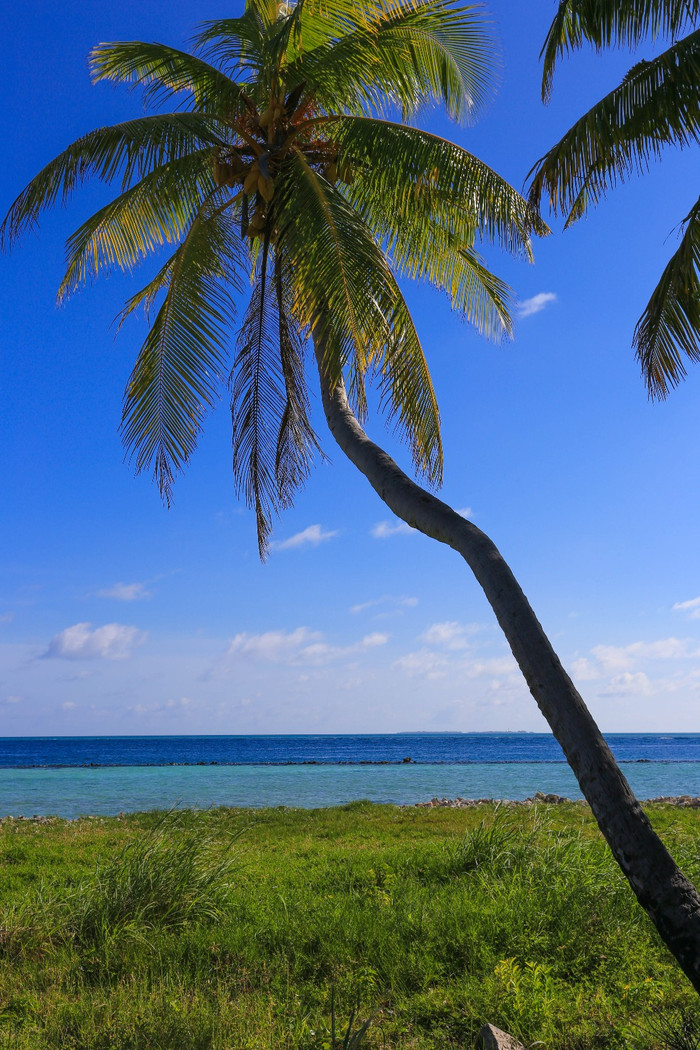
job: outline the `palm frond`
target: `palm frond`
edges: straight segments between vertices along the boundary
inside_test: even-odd
[[[633,174],[645,172],[666,145],[674,143],[683,147],[700,139],[700,30],[671,47],[652,61],[638,63],[617,87],[586,113],[532,169],[529,197],[534,206],[545,193],[553,210],[568,213],[568,222],[575,221],[611,187]]]
[[[310,52],[348,33],[352,27],[367,26],[371,19],[372,2],[359,4],[356,0],[294,0],[294,2],[276,4],[276,17],[267,23],[264,70],[272,80],[282,71],[287,89],[296,87],[298,80],[292,71],[295,62],[302,54]]]
[[[277,20],[279,11],[279,0],[246,0],[246,8],[252,11],[263,26],[267,29],[274,25]]]
[[[150,317],[151,311],[159,295],[168,288],[174,267],[178,259],[177,251],[166,262],[155,275],[142,289],[130,296],[115,319],[116,331],[119,332],[121,328],[130,315],[141,308],[150,326]]]
[[[278,252],[272,262],[270,244],[263,244],[247,311],[238,334],[234,363],[230,378],[233,437],[233,471],[238,491],[255,512],[260,557],[263,561],[267,555],[274,516],[293,505],[295,494],[308,477],[315,455],[321,448],[308,418],[309,409],[303,362],[305,339],[290,313],[291,285]]]
[[[314,49],[347,32],[350,24],[354,26],[361,22],[366,22],[366,7],[353,0],[297,0],[286,6],[286,14],[279,14],[273,33],[273,45],[271,49],[277,61],[284,63],[287,79],[290,65],[303,53]]]
[[[432,243],[435,227],[448,231],[456,246],[471,246],[476,238],[496,244],[508,252],[531,259],[531,236],[550,233],[536,210],[500,176],[472,154],[450,142],[422,130],[372,118],[340,117],[328,119],[329,133],[339,148],[339,159],[352,173],[344,193],[376,232],[403,274],[431,281],[442,287],[439,276],[443,265],[442,252]]]
[[[373,174],[358,164],[358,173],[345,192],[390,257],[393,266],[400,275],[426,282],[446,293],[453,308],[482,334],[495,341],[512,336],[512,292],[506,284],[489,271],[473,246],[477,237],[494,241],[497,229],[503,241],[518,254],[531,251],[527,228],[534,211],[515,191],[468,153],[464,159],[470,175],[483,187],[495,182],[496,192],[489,203],[489,192],[473,192],[466,196],[458,192],[445,170],[427,166],[427,176],[408,171],[401,165],[399,149],[391,151],[390,169],[396,164],[398,171],[385,180],[385,171],[381,167],[375,182]],[[407,153],[409,163],[420,158],[420,149]],[[495,199],[499,205],[488,217],[484,214]],[[511,224],[504,221],[511,208]],[[486,238],[485,224],[492,237]]]
[[[209,118],[193,113],[176,113],[150,116],[95,130],[76,141],[45,167],[16,198],[0,228],[0,247],[8,248],[24,233],[35,226],[43,210],[57,203],[66,204],[75,190],[91,176],[109,184],[118,178],[124,190],[134,177],[141,178],[150,170],[204,148],[222,145],[218,125]]]
[[[294,193],[279,203],[280,240],[294,284],[294,315],[298,325],[320,338],[325,350],[324,366],[332,383],[344,376],[357,413],[365,412],[364,379],[377,372],[391,414],[410,446],[417,469],[436,482],[441,473],[441,451],[437,411],[432,386],[419,343],[389,263],[367,226],[338,189],[309,167],[302,157],[295,157]],[[411,395],[403,405],[399,400],[400,394]],[[407,371],[409,361],[413,370],[410,384]]]
[[[88,281],[96,278],[100,271],[108,271],[114,268],[130,271],[151,252],[165,244],[176,244],[191,224],[203,201],[214,189],[211,160],[211,151],[207,149],[182,157],[152,171],[139,182],[101,209],[72,234],[67,243],[67,269],[58,292],[59,302]]]
[[[281,367],[279,347],[279,322],[276,316],[274,283],[268,272],[268,250],[266,246],[245,316],[238,334],[233,370],[230,377],[233,436],[233,473],[238,492],[255,512],[260,560],[266,559],[274,514],[279,514],[281,503],[277,475],[277,440],[286,407],[285,385]]]
[[[410,116],[424,106],[427,100],[444,105],[450,117],[463,125],[473,121],[483,107],[494,96],[495,74],[498,67],[498,48],[484,16],[483,9],[473,4],[456,6],[452,0],[391,0],[386,5],[391,14],[391,21],[377,30],[377,42],[382,62],[394,79],[393,92],[398,94],[405,115]]]
[[[150,468],[165,500],[170,503],[174,478],[194,452],[206,413],[217,401],[223,376],[228,333],[236,311],[232,293],[241,288],[238,273],[242,265],[235,219],[228,210],[213,210],[208,205],[201,210],[169,264],[161,270],[160,284],[168,289],[141,350],[125,392],[121,431],[127,453],[139,472]],[[154,286],[141,295],[141,302],[151,300],[158,290]]]
[[[549,101],[555,65],[561,56],[580,47],[587,41],[599,51],[615,45],[634,49],[646,37],[665,37],[675,41],[682,33],[694,27],[700,14],[700,0],[560,0],[559,7],[549,30],[540,56],[543,60],[542,98]]]
[[[349,390],[356,410],[363,417],[365,410],[363,377],[372,354],[390,333],[379,303],[382,293],[382,282],[376,263],[386,270],[386,264],[359,218],[333,186],[311,168],[303,154],[295,152],[281,186],[277,203],[280,239],[295,286],[294,314],[298,324],[311,332],[320,326],[324,328],[324,342],[330,357],[327,366],[334,381],[340,379],[344,367],[350,370]]]
[[[261,14],[254,5],[248,5],[243,15],[237,18],[217,19],[203,23],[194,37],[194,44],[233,75],[240,73],[261,73],[264,68],[269,68],[269,52],[273,53],[277,61],[284,55],[285,79],[289,88],[299,82],[294,73],[294,64],[300,56],[330,43],[351,30],[368,24],[368,5],[358,4],[356,0],[298,0],[290,5],[286,15],[276,11],[274,19],[265,11]]]
[[[650,394],[653,398],[662,399],[686,376],[686,361],[700,362],[700,201],[699,199],[683,222],[684,231],[678,248],[667,265],[635,329],[633,344]]]
[[[382,406],[389,422],[395,422],[395,429],[408,444],[416,472],[425,477],[432,486],[442,485],[443,471],[443,454],[439,411],[432,380],[416,328],[404,299],[397,286],[395,290],[395,304],[390,320],[391,336],[373,363],[374,369],[378,375]]]
[[[189,103],[201,113],[227,119],[242,110],[241,88],[222,72],[198,57],[163,44],[132,41],[102,43],[93,48],[88,60],[93,82],[108,81],[143,87],[145,100],[159,104],[175,95],[184,93],[189,96]]]
[[[278,434],[275,467],[275,471],[281,507],[291,506],[296,492],[309,476],[315,454],[322,453],[321,446],[309,420],[309,402],[304,367],[304,353],[306,340],[293,320],[290,300],[291,282],[284,272],[282,259],[277,255],[275,267],[275,293],[278,322],[280,360],[286,395],[286,403]]]
[[[216,63],[232,77],[244,75],[253,79],[260,74],[265,63],[265,26],[252,8],[248,6],[241,17],[210,20],[200,25],[193,39],[193,43],[207,57]]]
[[[512,289],[501,279],[489,270],[484,261],[473,248],[463,246],[458,249],[459,265],[455,264],[450,267],[447,275],[452,285],[451,295],[453,308],[457,310],[485,337],[496,342],[513,337],[512,315],[514,303]]]
[[[399,106],[406,116],[414,114],[429,101],[443,103],[454,119],[466,124],[491,96],[493,91],[496,49],[480,9],[474,5],[455,6],[452,0],[384,0],[371,5],[357,5],[355,18],[345,16],[343,32],[302,51],[288,66],[291,78],[305,81],[323,109],[363,114],[370,108],[383,112],[387,106]]]

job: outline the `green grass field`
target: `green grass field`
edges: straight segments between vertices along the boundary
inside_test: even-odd
[[[0,1046],[21,1050],[282,1050],[322,1050],[331,1046],[331,1002],[340,1037],[356,1008],[354,1027],[374,1014],[362,1047],[444,1050],[475,1046],[478,1029],[487,1021],[544,1048],[662,1047],[664,1022],[696,1012],[696,995],[669,956],[613,863],[586,807],[572,805],[509,809],[401,809],[356,803],[329,810],[217,810],[45,824],[4,821],[0,833]],[[651,808],[652,820],[688,875],[700,880],[699,813],[662,806]]]

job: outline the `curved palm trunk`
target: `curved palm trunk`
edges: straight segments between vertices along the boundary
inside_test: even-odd
[[[700,993],[700,894],[673,861],[632,792],[587,707],[560,662],[514,576],[490,538],[441,501],[414,483],[381,448],[367,437],[350,409],[342,382],[333,388],[324,375],[321,350],[316,349],[325,415],[333,437],[354,465],[361,471],[387,506],[409,525],[458,551],[472,570],[493,609],[532,694],[561,747],[602,832],[639,901],[696,990]]]

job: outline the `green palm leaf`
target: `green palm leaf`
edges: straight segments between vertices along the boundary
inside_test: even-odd
[[[400,106],[405,115],[414,114],[430,100],[445,104],[451,117],[466,124],[492,94],[495,50],[480,10],[476,5],[456,7],[448,0],[389,0],[373,5],[357,5],[355,19],[347,18],[344,32],[311,49],[305,49],[297,59],[288,63],[294,80],[306,82],[325,109],[364,113],[368,107],[384,110],[387,103]]]
[[[263,249],[261,262],[247,310],[238,335],[234,365],[231,377],[231,408],[233,428],[233,472],[238,492],[243,495],[246,504],[255,510],[259,552],[262,560],[266,559],[273,518],[291,499],[291,479],[285,471],[288,465],[286,450],[280,447],[280,441],[285,442],[286,415],[289,405],[287,382],[280,353],[281,326],[285,325],[284,314],[280,312],[274,281],[269,272],[269,249],[267,243]],[[283,336],[292,335],[285,326]]]
[[[531,258],[531,234],[545,235],[550,231],[537,213],[508,183],[471,153],[423,130],[372,118],[342,117],[328,119],[334,141],[338,144],[341,158],[355,174],[344,192],[362,212],[395,257],[403,272],[433,281],[430,265],[440,261],[441,252],[432,248],[432,231],[425,228],[427,222],[450,231],[457,243],[471,245],[476,237],[497,244],[510,253]]]
[[[265,60],[265,27],[250,4],[242,16],[235,18],[211,20],[202,24],[193,39],[193,43],[209,58],[220,65],[232,77],[237,78],[243,74],[254,77],[261,73]]]
[[[134,177],[142,177],[152,169],[206,147],[213,147],[222,143],[216,123],[201,114],[176,113],[149,116],[94,131],[77,140],[41,171],[20,194],[10,209],[0,228],[0,246],[8,248],[24,233],[35,226],[42,211],[58,203],[66,204],[74,191],[90,176],[108,183],[120,178],[122,188],[126,188]]]
[[[441,476],[442,456],[438,411],[432,386],[418,338],[385,255],[357,213],[334,186],[311,170],[302,157],[297,157],[294,197],[281,205],[281,242],[294,280],[296,321],[322,340],[325,352],[324,366],[333,382],[347,374],[349,391],[359,413],[366,411],[364,384],[367,373],[378,372],[393,415],[412,450],[415,466],[436,483]],[[413,368],[410,384],[403,369]]]
[[[214,190],[210,150],[204,150],[182,157],[152,171],[139,182],[100,210],[82,225],[67,241],[67,269],[58,293],[60,301],[87,281],[96,278],[100,272],[116,268],[129,272],[148,254],[167,243],[177,243],[192,222],[204,199]]]
[[[419,3],[411,2],[391,4],[393,19],[377,31],[377,42],[382,62],[394,76],[394,85],[400,84],[400,99],[406,116],[415,113],[429,100],[444,105],[450,117],[463,124],[470,122],[493,95],[497,54],[492,34],[487,29],[482,9],[474,4],[457,7],[449,0],[423,0]]]
[[[683,222],[684,232],[679,246],[667,265],[635,329],[634,344],[644,377],[652,397],[663,399],[686,375],[685,361],[700,361],[700,202],[699,199]]]
[[[265,29],[269,29],[277,21],[279,8],[279,4],[278,0],[247,0],[246,4],[246,8],[252,11]]]
[[[294,72],[294,63],[299,57],[340,38],[353,30],[368,25],[370,5],[359,4],[354,0],[297,0],[288,18],[277,20],[277,4],[273,13],[266,5],[248,5],[243,15],[237,18],[218,19],[205,22],[194,37],[194,43],[208,56],[222,65],[233,77],[243,73],[260,74],[264,68],[269,68],[269,52],[273,53],[278,65],[285,44],[287,49],[284,55],[285,77],[290,88],[299,81]],[[269,41],[274,40],[274,46],[270,49]]]
[[[182,93],[188,94],[190,104],[202,113],[226,119],[243,110],[240,87],[219,70],[196,56],[159,43],[132,42],[100,43],[91,52],[89,62],[93,82],[108,81],[143,86],[146,100],[158,103]]]
[[[275,290],[280,360],[286,395],[286,403],[278,434],[275,469],[281,507],[291,507],[297,490],[304,483],[310,472],[315,454],[321,452],[320,444],[309,420],[309,401],[304,366],[305,337],[294,323],[290,298],[292,283],[284,272],[282,260],[277,256],[275,268]]]
[[[394,421],[396,430],[409,446],[415,470],[435,486],[441,485],[443,477],[443,452],[441,439],[439,410],[431,377],[418,334],[407,306],[397,286],[395,290],[395,306],[389,320],[391,336],[373,362],[374,370],[378,375],[381,401],[389,422]]]
[[[450,296],[453,308],[462,314],[467,322],[473,324],[480,333],[495,342],[513,337],[512,313],[514,304],[512,290],[506,283],[488,269],[478,252],[471,248],[463,246],[458,249],[456,262],[449,266],[443,282]]]
[[[117,333],[130,315],[141,309],[150,325],[150,317],[152,309],[160,293],[168,288],[178,256],[177,252],[170,256],[164,265],[160,268],[152,279],[141,289],[129,297],[116,318]]]
[[[586,113],[548,153],[532,168],[529,196],[534,206],[545,193],[553,210],[568,212],[568,223],[576,220],[611,187],[633,174],[646,171],[651,161],[659,156],[663,147],[671,143],[685,146],[700,139],[700,30],[671,47],[652,61],[640,63],[631,70],[622,83]]]
[[[540,56],[543,60],[542,97],[548,101],[550,97],[555,64],[562,55],[578,48],[588,41],[598,50],[615,45],[634,48],[646,37],[669,37],[673,39],[694,26],[700,14],[700,0],[560,0],[559,8],[550,28]]]
[[[233,432],[233,472],[239,493],[255,512],[260,557],[264,560],[267,555],[274,516],[292,505],[297,491],[309,475],[315,454],[321,449],[308,417],[309,406],[304,371],[304,336],[291,316],[289,299],[291,285],[279,255],[271,263],[268,246],[263,248],[260,269],[238,337],[234,365],[230,379]]]
[[[279,192],[278,217],[281,244],[295,287],[294,311],[299,326],[312,332],[322,329],[329,358],[326,364],[333,379],[338,380],[346,367],[350,372],[349,388],[357,411],[362,415],[365,410],[363,381],[368,362],[389,334],[386,316],[382,313],[380,302],[385,296],[384,272],[386,264],[359,217],[334,187],[312,169],[302,154],[296,150]]]
[[[225,349],[236,306],[231,293],[242,286],[237,271],[242,266],[235,219],[228,210],[213,210],[207,205],[194,220],[184,240],[159,278],[167,291],[136,362],[125,393],[121,431],[127,452],[138,472],[150,468],[165,500],[170,502],[174,477],[183,467],[195,449],[205,415],[218,399],[225,363]],[[140,300],[152,298],[156,290],[152,288]]]

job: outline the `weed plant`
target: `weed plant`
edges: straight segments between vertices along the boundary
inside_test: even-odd
[[[692,1039],[695,997],[618,872],[585,807],[575,805],[526,809],[406,810],[359,803],[331,810],[219,810],[37,825],[3,822],[0,837],[0,1046],[20,1050],[324,1050],[400,1050],[454,1050],[476,1046],[478,1030],[487,1021],[551,1050],[698,1050]],[[653,821],[695,880],[700,876],[697,813],[660,807],[652,810]],[[658,1027],[662,1019],[682,1016],[685,1027]]]

